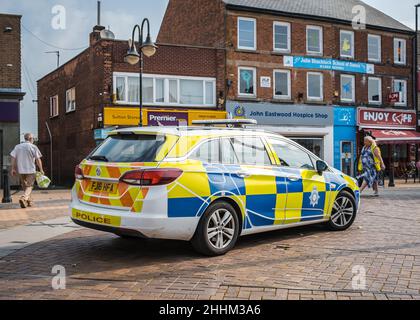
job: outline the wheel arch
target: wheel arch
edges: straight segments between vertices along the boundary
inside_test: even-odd
[[[230,204],[235,210],[235,212],[237,215],[239,222],[239,235],[241,235],[243,228],[243,218],[244,216],[242,208],[241,210],[241,205],[234,199],[230,197],[218,197],[218,198],[211,202],[207,208],[211,205],[215,203],[222,202],[226,202]]]

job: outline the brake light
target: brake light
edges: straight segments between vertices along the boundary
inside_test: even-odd
[[[148,186],[153,186],[166,185],[171,183],[180,177],[183,171],[179,169],[147,169],[143,170],[130,171],[126,173],[121,177],[120,181],[131,185]]]
[[[79,165],[78,164],[75,168],[75,178],[76,180],[80,180],[84,179],[84,177],[83,172]]]

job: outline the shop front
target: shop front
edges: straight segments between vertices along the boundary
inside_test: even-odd
[[[334,109],[334,167],[346,174],[351,176],[355,176],[356,168],[356,157],[357,151],[356,134],[357,130],[356,111],[356,107],[345,107],[335,106]]]
[[[333,149],[333,145],[334,141],[333,136],[334,112],[332,107],[323,106],[301,105],[271,104],[273,103],[251,103],[245,102],[229,101],[226,106],[226,110],[230,117],[236,119],[244,118],[257,120],[258,124],[258,128],[278,133],[297,142],[330,164],[334,164]]]
[[[358,151],[360,151],[363,145],[363,140],[364,136],[369,135],[375,138],[381,150],[384,161],[387,167],[386,175],[397,178],[405,179],[409,175],[415,172],[416,164],[419,158],[420,133],[416,132],[416,113],[413,111],[406,111],[390,109],[386,109],[358,108],[358,125],[359,129],[358,136]]]

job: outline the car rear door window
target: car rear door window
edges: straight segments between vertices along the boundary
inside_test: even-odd
[[[238,163],[238,159],[232,145],[231,140],[227,138],[223,138],[222,140],[221,138],[221,146],[222,160],[222,164],[229,165],[239,164]]]
[[[314,170],[314,166],[309,154],[293,144],[279,139],[269,139],[268,141],[276,153],[280,161],[281,166],[292,167],[296,168]]]
[[[210,140],[205,142],[193,153],[192,157],[193,159],[201,161],[205,163],[220,163],[220,150],[219,139],[213,139],[215,140]]]
[[[235,137],[231,139],[232,144],[240,163],[250,165],[271,165],[271,162],[265,147],[260,137]]]

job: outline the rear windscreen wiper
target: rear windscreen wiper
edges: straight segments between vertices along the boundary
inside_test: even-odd
[[[87,159],[97,161],[109,162],[109,161],[106,156],[98,155],[94,155],[96,156],[92,156]]]

